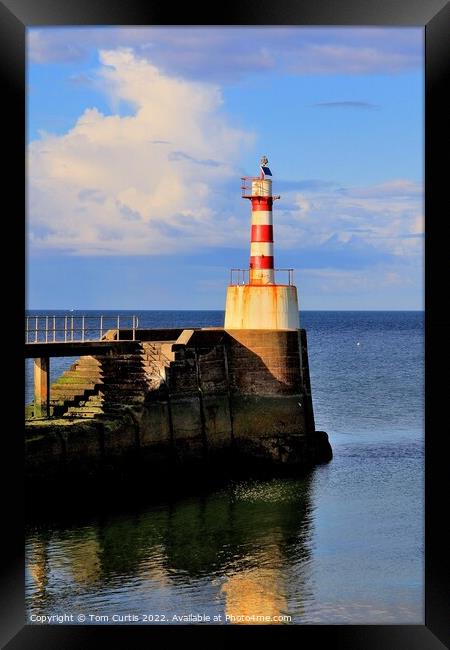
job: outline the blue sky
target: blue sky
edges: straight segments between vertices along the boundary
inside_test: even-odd
[[[302,309],[423,309],[423,28],[260,28],[35,28],[28,30],[28,83],[27,302],[30,309],[223,309],[229,268],[249,265],[249,203],[240,198],[240,176],[257,174],[259,157],[267,154],[274,176],[274,193],[282,194],[274,209],[275,266],[295,268]]]

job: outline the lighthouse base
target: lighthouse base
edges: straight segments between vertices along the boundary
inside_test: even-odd
[[[292,329],[299,329],[299,310],[296,286],[291,285],[230,285],[227,290],[226,307],[224,329],[264,329],[269,330]]]

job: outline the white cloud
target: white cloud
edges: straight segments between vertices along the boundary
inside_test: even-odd
[[[285,192],[277,207],[280,211],[277,217],[277,231],[280,240],[278,245],[284,248],[297,248],[301,250],[324,245],[332,239],[337,243],[348,243],[359,248],[362,244],[372,247],[382,253],[399,256],[410,255],[421,255],[423,251],[424,218],[423,213],[423,189],[421,184],[403,179],[393,179],[389,181],[368,187],[364,187]],[[288,209],[283,209],[284,204],[288,204]]]
[[[240,162],[243,149],[252,146],[254,136],[230,124],[226,119],[220,88],[214,84],[189,81],[162,73],[157,67],[128,48],[101,51],[96,83],[117,103],[125,101],[133,106],[134,113],[126,116],[101,114],[95,107],[86,109],[69,132],[60,136],[43,133],[40,139],[30,143],[28,154],[28,229],[32,250],[61,251],[79,255],[152,255],[192,252],[226,246],[244,248],[248,245],[248,205],[244,206],[239,195]],[[325,181],[285,181],[281,200],[275,203],[276,250],[286,249],[302,259],[309,250],[312,261],[323,266],[351,264],[355,267],[387,261],[387,256],[417,260],[423,251],[423,185],[401,177],[370,186],[341,188]]]
[[[291,64],[291,72],[299,74],[353,74],[384,73],[388,71],[392,73],[398,73],[419,64],[420,60],[418,56],[412,58],[410,52],[395,51],[393,48],[365,47],[358,44],[344,45],[333,43],[335,44],[315,44],[309,45],[304,48],[303,56]]]
[[[29,58],[36,63],[69,63],[87,58],[90,51],[95,48],[115,49],[123,46],[135,48],[139,55],[150,60],[166,73],[192,78],[213,79],[223,82],[235,81],[249,74],[270,71],[278,73],[313,74],[360,74],[381,73],[393,74],[407,70],[418,69],[423,65],[423,29],[419,28],[303,27],[173,27],[140,27],[33,28],[28,31]]]
[[[126,101],[135,108],[132,116],[104,115],[94,107],[85,110],[71,130],[62,136],[45,134],[29,145],[28,172],[29,190],[28,213],[29,235],[34,249],[61,249],[80,254],[156,254],[188,250],[200,245],[220,244],[226,233],[226,222],[232,215],[226,211],[222,187],[227,181],[240,177],[235,165],[244,148],[251,145],[253,136],[229,124],[221,110],[222,100],[220,88],[215,85],[188,81],[166,75],[131,50],[122,49],[101,51],[98,78],[105,91],[116,101]]]
[[[385,297],[398,295],[397,290],[400,289],[408,292],[408,301],[411,290],[415,291],[423,286],[422,270],[420,265],[407,265],[403,267],[388,265],[381,265],[376,268],[357,270],[345,270],[332,268],[312,269],[302,269],[296,272],[296,277],[300,279],[303,290],[308,296],[340,296],[341,300],[346,297],[368,296],[385,293]],[[411,308],[400,302],[396,305],[392,303],[391,307],[398,308]],[[363,304],[359,308],[365,308]]]

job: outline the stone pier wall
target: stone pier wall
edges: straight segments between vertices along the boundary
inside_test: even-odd
[[[311,396],[305,330],[226,330],[219,328],[183,330],[174,343],[162,337],[158,386],[146,383],[141,401],[115,412],[114,418],[106,413],[85,422],[75,419],[66,419],[30,422],[27,427],[27,462],[31,474],[40,472],[43,466],[51,467],[51,471],[70,467],[95,472],[98,466],[111,466],[130,461],[160,471],[171,468],[204,465],[231,465],[237,462],[251,465],[308,467],[331,458],[331,451],[326,434],[315,431]],[[108,373],[114,373],[114,361],[109,357],[108,362]],[[141,331],[139,337],[145,351],[145,332]],[[124,364],[118,361],[122,381]],[[133,363],[133,371],[135,377],[137,364]],[[108,376],[102,381],[116,381]]]

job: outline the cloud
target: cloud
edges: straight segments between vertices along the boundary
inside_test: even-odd
[[[404,179],[395,179],[368,187],[328,187],[284,192],[277,206],[276,235],[278,248],[289,250],[296,249],[306,266],[333,265],[337,267],[351,266],[356,268],[388,261],[394,258],[417,258],[423,254],[423,242],[422,237],[424,229],[423,204],[423,189],[422,184]]]
[[[75,39],[68,39],[60,36],[53,27],[48,30],[42,29],[38,31],[31,29],[27,31],[27,52],[30,60],[36,63],[47,63],[51,62],[70,63],[84,59],[86,55],[86,49],[85,44],[77,43]]]
[[[348,108],[352,109],[373,110],[377,110],[381,107],[378,105],[363,101],[336,101],[334,102],[322,102],[314,104],[313,103],[313,107],[324,108]]]
[[[226,118],[221,90],[216,84],[190,81],[167,74],[128,47],[115,50],[102,50],[95,83],[117,103],[126,102],[133,108],[129,115],[104,115],[95,107],[87,108],[68,132],[62,135],[45,134],[30,144],[28,151],[28,233],[32,251],[59,252],[75,255],[159,255],[196,256],[209,250],[211,259],[224,264],[233,250],[233,265],[246,265],[248,254],[248,206],[243,206],[239,193],[240,161],[245,150],[253,146],[255,136],[230,123]],[[395,265],[420,264],[423,251],[423,186],[407,178],[396,178],[365,187],[344,186],[326,179],[296,179],[277,179],[275,188],[282,196],[275,206],[276,257],[288,266],[298,262],[303,268],[367,269],[389,265],[393,274],[399,272]]]
[[[413,56],[411,51],[400,51],[384,42],[383,47],[377,46],[368,47],[357,44],[341,44],[333,43],[324,45],[309,44],[304,48],[303,56],[290,64],[290,72],[299,74],[368,74],[398,73],[419,66],[420,58],[416,52]]]
[[[101,87],[117,102],[124,101],[133,106],[133,114],[122,116],[116,114],[105,116],[94,107],[86,109],[71,129],[62,136],[44,134],[29,145],[28,156],[29,201],[28,206],[28,231],[33,250],[66,250],[78,255],[131,254],[159,254],[190,250],[207,245],[221,245],[227,238],[227,222],[232,218],[232,209],[222,187],[240,175],[235,165],[244,150],[254,142],[252,134],[234,127],[221,112],[222,100],[220,88],[212,84],[187,81],[164,74],[156,67],[130,49],[102,50],[97,78]],[[165,143],[172,143],[174,150],[169,154]],[[214,159],[219,151],[223,161]]]
[[[332,297],[337,299],[338,308],[350,308],[359,309],[372,308],[371,301],[377,294],[383,298],[384,305],[394,309],[410,309],[413,304],[415,308],[422,308],[418,301],[417,290],[423,286],[422,270],[421,265],[399,267],[391,264],[380,265],[375,268],[362,269],[357,272],[352,269],[337,269],[330,267],[303,269],[297,270],[296,277],[302,277],[303,292],[314,300]]]
[[[318,269],[328,267],[343,270],[360,270],[387,263],[393,263],[396,258],[393,254],[366,241],[361,237],[352,235],[347,239],[344,234],[335,232],[325,241],[298,249],[293,262],[299,265],[303,269],[313,268]]]
[[[203,165],[209,167],[217,167],[224,166],[225,163],[214,160],[209,159],[205,160],[201,160],[197,159],[190,155],[184,152],[180,151],[174,151],[169,153],[168,158],[169,161],[174,162],[174,161],[187,160],[196,164]]]
[[[133,47],[140,57],[153,63],[165,74],[225,83],[243,79],[247,76],[266,72],[298,74],[394,74],[407,70],[419,69],[423,64],[423,30],[419,28],[379,28],[255,27],[147,27],[138,28],[118,27],[53,28],[33,28],[28,31],[28,50],[31,61],[38,63],[72,63],[78,60],[86,60],[94,49],[103,48]]]
[[[313,179],[285,180],[281,179],[277,181],[277,189],[284,192],[288,191],[299,190],[305,190],[314,191],[330,189],[334,187],[335,183],[319,179]]]
[[[423,188],[422,184],[405,179],[395,179],[389,181],[368,187],[348,188],[340,188],[339,192],[348,196],[357,197],[407,197],[411,198],[416,197],[420,198],[423,194]]]
[[[82,190],[78,193],[78,197],[81,202],[92,202],[104,204],[106,197],[100,190],[88,188]]]

